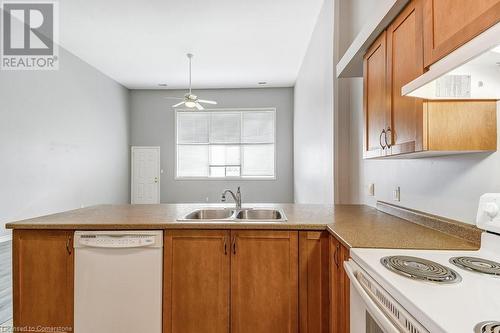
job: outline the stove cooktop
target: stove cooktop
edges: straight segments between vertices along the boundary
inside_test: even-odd
[[[351,249],[351,258],[374,280],[384,289],[422,325],[431,333],[470,333],[474,332],[489,333],[500,333],[499,323],[485,322],[490,321],[500,322],[500,275],[479,273],[468,268],[463,268],[455,265],[454,261],[471,266],[496,270],[496,266],[500,261],[500,236],[495,234],[483,233],[480,251],[450,251],[383,249]],[[409,276],[417,271],[424,271],[423,277],[418,278]],[[444,279],[446,283],[436,283],[433,274],[437,275],[439,279]],[[455,260],[450,264],[450,258],[473,258],[466,260]],[[458,279],[453,281],[453,273],[449,272],[454,272]],[[397,273],[395,267],[403,269]]]

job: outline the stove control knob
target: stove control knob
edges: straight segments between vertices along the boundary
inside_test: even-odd
[[[499,212],[499,208],[497,204],[493,202],[489,202],[484,205],[484,212],[491,218],[489,219],[494,219],[497,215]]]

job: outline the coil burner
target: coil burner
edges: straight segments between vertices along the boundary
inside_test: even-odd
[[[463,257],[454,257],[450,259],[450,263],[451,263],[463,269],[479,273],[491,275],[500,277],[500,263],[476,257],[467,257],[461,256]]]
[[[447,267],[432,261],[421,258],[406,256],[389,256],[381,259],[381,263],[390,270],[396,273],[409,278],[417,280],[428,281],[440,284],[446,284],[457,283],[461,281],[461,276],[453,270]]]
[[[474,330],[475,333],[500,333],[500,322],[497,322],[493,321],[491,322],[483,322],[477,325],[476,326]]]

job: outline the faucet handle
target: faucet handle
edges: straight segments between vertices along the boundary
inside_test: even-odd
[[[226,202],[226,198],[225,194],[222,194],[221,199],[222,202]]]
[[[240,188],[240,186],[238,186],[237,189],[237,193],[241,193]]]

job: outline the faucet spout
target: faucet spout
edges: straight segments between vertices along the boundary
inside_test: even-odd
[[[241,200],[241,191],[239,185],[236,194],[231,190],[229,189],[224,190],[221,197],[221,201],[224,202],[226,201],[226,194],[228,193],[232,196],[236,206],[236,209],[241,209],[242,205]]]

